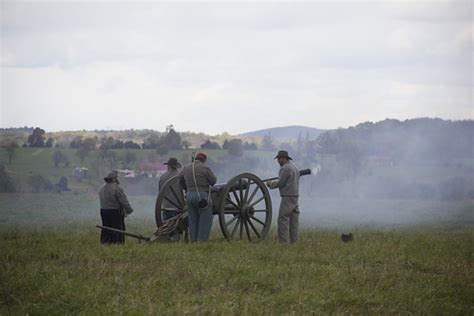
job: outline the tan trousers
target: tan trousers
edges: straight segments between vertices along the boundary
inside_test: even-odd
[[[282,196],[279,210],[278,223],[278,238],[280,242],[289,242],[293,243],[298,240],[299,212],[298,200],[298,196]]]

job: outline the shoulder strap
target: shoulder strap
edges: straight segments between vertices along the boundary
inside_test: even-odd
[[[197,185],[197,182],[195,172],[195,161],[193,161],[192,166],[193,179],[194,181],[195,187],[200,199],[201,199],[200,192],[199,194],[199,189]]]

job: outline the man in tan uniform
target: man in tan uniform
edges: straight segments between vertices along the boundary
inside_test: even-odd
[[[278,159],[280,166],[279,179],[275,181],[269,181],[265,184],[271,189],[279,188],[281,199],[278,220],[278,238],[280,242],[288,242],[295,243],[298,239],[299,211],[298,199],[299,197],[299,172],[295,166],[289,161],[293,159],[290,158],[287,151],[280,150],[274,159]]]
[[[119,185],[118,174],[116,171],[109,171],[104,179],[105,182],[99,190],[99,194],[101,210],[102,226],[105,226],[122,230],[125,230],[125,226],[124,217],[133,212],[133,210],[123,190]],[[121,234],[103,229],[101,233],[100,241],[102,244],[117,243],[122,244],[125,242],[123,233]]]

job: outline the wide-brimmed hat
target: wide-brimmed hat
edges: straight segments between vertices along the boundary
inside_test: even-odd
[[[203,162],[207,160],[207,155],[204,153],[200,152],[196,154],[195,159],[199,160]]]
[[[175,168],[180,168],[181,166],[182,165],[178,162],[177,158],[171,157],[170,157],[167,162],[164,163],[164,165],[168,165]]]
[[[293,159],[289,156],[287,151],[281,150],[277,152],[279,153],[274,157],[274,159],[281,158],[286,158],[290,160],[291,160]]]
[[[105,179],[110,179],[117,178],[118,176],[118,172],[114,170],[110,170],[112,171],[108,171],[104,178]]]

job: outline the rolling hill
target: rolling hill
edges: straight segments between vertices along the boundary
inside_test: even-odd
[[[301,135],[301,137],[306,137],[307,134],[310,139],[315,139],[321,134],[326,131],[324,130],[311,127],[301,126],[286,126],[284,127],[277,127],[259,130],[245,133],[241,134],[241,136],[248,137],[256,137],[271,136],[274,138],[281,138],[295,140]]]

